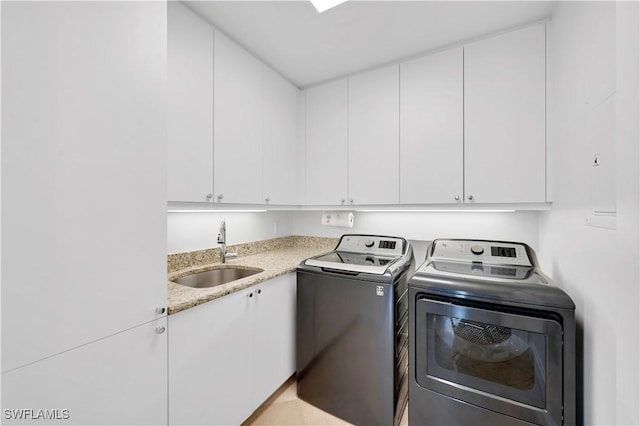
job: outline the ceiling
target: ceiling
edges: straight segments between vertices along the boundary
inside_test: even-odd
[[[554,2],[540,1],[379,1],[351,0],[321,14],[307,1],[200,1],[185,1],[191,8],[223,32],[274,68],[299,87],[305,87],[362,70],[397,61],[425,52],[550,17]]]

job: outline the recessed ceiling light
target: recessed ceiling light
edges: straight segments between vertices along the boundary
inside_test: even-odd
[[[321,13],[327,10],[347,1],[348,0],[310,0],[313,5],[317,10],[320,14]]]

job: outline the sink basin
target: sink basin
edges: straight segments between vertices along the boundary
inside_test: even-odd
[[[253,275],[263,271],[262,269],[254,268],[245,268],[227,267],[196,273],[172,280],[175,282],[182,285],[194,288],[206,288],[213,287]]]

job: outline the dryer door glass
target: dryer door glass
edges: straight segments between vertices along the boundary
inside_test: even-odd
[[[535,411],[544,410],[563,410],[556,402],[561,400],[561,395],[553,395],[554,389],[562,389],[562,329],[559,323],[550,319],[479,308],[421,298],[416,305],[416,379],[421,386],[498,412],[507,412],[513,409],[514,403],[527,405]]]
[[[545,407],[546,340],[543,334],[487,323],[449,316],[428,314],[428,339],[434,342],[432,357],[435,362],[428,363],[427,374],[484,390],[514,400],[541,408]]]

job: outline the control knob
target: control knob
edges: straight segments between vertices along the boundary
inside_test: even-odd
[[[372,248],[374,244],[374,240],[370,239],[366,239],[364,243],[365,247]]]
[[[480,255],[484,253],[484,249],[482,246],[478,245],[475,245],[471,247],[471,252],[476,255]]]

